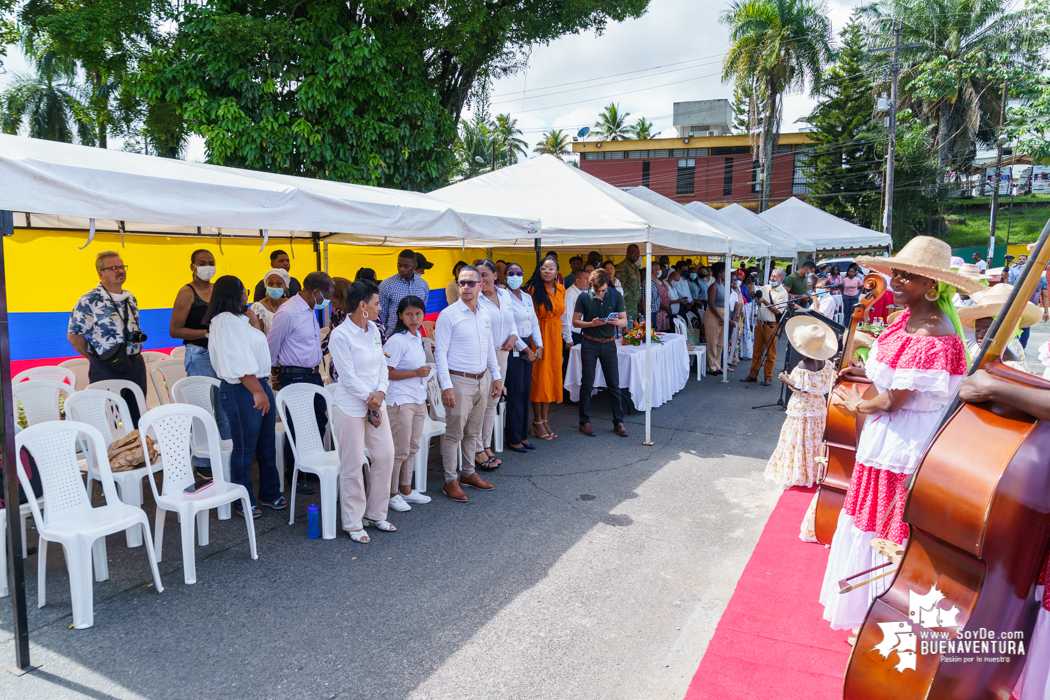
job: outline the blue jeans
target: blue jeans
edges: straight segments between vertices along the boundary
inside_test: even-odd
[[[231,384],[223,381],[218,390],[219,406],[227,418],[233,444],[230,466],[231,481],[245,487],[250,495],[253,507],[257,504],[251,477],[251,469],[253,458],[257,459],[259,466],[259,498],[268,503],[281,497],[279,478],[276,465],[275,438],[276,407],[273,392],[266,381],[261,380],[266,394],[270,402],[270,410],[264,415],[254,407],[254,399],[250,391],[242,384]]]
[[[1030,328],[1025,327],[1022,331],[1019,338],[1021,346],[1027,351],[1027,346],[1030,335]]]
[[[279,377],[282,388],[299,383],[309,383],[324,388],[323,379],[319,373],[306,373],[282,372]],[[327,406],[323,397],[317,395],[314,401],[315,417],[320,435],[323,439],[328,421],[326,410]],[[295,463],[290,441],[286,441],[284,449],[286,480],[290,482]],[[290,417],[289,422],[285,427],[287,432],[294,438],[295,434],[295,429]],[[301,473],[300,479],[304,478]]]
[[[218,378],[212,366],[208,349],[192,344],[185,344],[184,366],[188,376],[205,376],[213,378]],[[218,389],[213,389],[211,398],[212,404],[215,408],[214,412],[221,440],[230,439],[230,428],[224,412],[218,409]],[[198,458],[194,457],[194,466],[198,468],[210,468],[210,461],[206,458]]]

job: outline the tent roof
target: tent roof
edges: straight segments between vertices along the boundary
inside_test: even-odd
[[[0,209],[20,212],[15,226],[88,229],[88,219],[96,219],[96,229],[169,235],[222,235],[259,237],[262,229],[275,236],[310,237],[313,230],[334,241],[347,238],[356,243],[441,241],[462,246],[464,239],[512,239],[537,235],[539,223],[535,218],[497,216],[484,208],[454,207],[436,198],[419,193],[259,172],[0,134]],[[351,235],[327,237],[328,233]]]
[[[784,254],[773,253],[773,257],[780,257],[793,258],[800,248],[804,250],[808,243],[804,243],[795,238],[790,234],[758,216],[755,212],[735,203],[715,211],[721,216],[732,221],[754,235],[778,244],[783,251],[791,251]],[[702,206],[707,206],[697,202]]]
[[[752,238],[762,242],[767,246],[768,252],[763,252],[762,255],[778,258],[794,258],[798,248],[798,242],[794,239],[781,232],[779,234],[766,230],[774,227],[756,227],[745,224],[726,214],[724,209],[716,209],[702,202],[695,201],[684,205],[691,214],[715,221],[745,232]]]
[[[709,214],[704,211],[696,211],[673,200],[657,193],[643,186],[622,189],[628,193],[665,211],[690,220],[697,220],[728,236],[732,242],[732,251],[734,255],[763,257],[770,254],[770,246],[769,242],[754,236],[734,223]]]
[[[874,231],[848,222],[794,197],[792,197],[757,216],[778,227],[801,241],[800,250],[806,251],[829,250],[851,251],[890,247],[892,243],[891,237],[887,234]]]
[[[620,252],[625,245],[652,242],[654,252],[726,253],[728,238],[725,234],[698,220],[685,218],[643,201],[550,155],[543,155],[434,191],[431,195],[461,206],[483,206],[513,216],[537,217],[542,221],[542,247],[577,247]]]

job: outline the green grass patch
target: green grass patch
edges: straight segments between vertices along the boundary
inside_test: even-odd
[[[1045,197],[1034,198],[1028,196],[1015,198],[1011,212],[1009,197],[1000,201],[1001,207],[997,216],[996,231],[996,245],[1028,243],[1037,240],[1042,229],[1050,218],[1050,204]],[[990,197],[955,201],[958,206],[950,208],[945,216],[948,232],[944,240],[954,248],[962,248],[987,244],[989,237],[990,211]],[[979,202],[983,199],[985,203],[982,209]]]

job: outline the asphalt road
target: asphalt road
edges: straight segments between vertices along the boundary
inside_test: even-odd
[[[250,560],[243,520],[211,521],[211,545],[196,550],[198,584],[183,584],[178,529],[169,515],[160,595],[152,587],[144,549],[127,550],[123,534],[108,538],[111,579],[94,585],[95,623],[91,630],[72,630],[68,583],[60,547],[51,547],[47,564],[48,606],[36,609],[36,554],[26,559],[32,660],[41,667],[22,678],[0,672],[0,698],[130,698],[241,697],[401,699],[526,698],[680,700],[780,492],[761,478],[766,459],[774,448],[783,414],[779,409],[750,410],[753,404],[775,402],[779,386],[740,385],[744,365],[723,385],[718,377],[690,378],[686,389],[652,414],[654,446],[643,446],[644,414],[628,417],[629,439],[612,434],[604,397],[595,399],[597,439],[579,434],[574,406],[563,405],[551,418],[560,437],[527,455],[504,451],[494,493],[469,490],[470,504],[456,504],[440,495],[440,459],[431,453],[431,504],[389,517],[401,529],[396,533],[374,533],[371,544],[306,539],[305,507],[317,497],[299,497],[297,524],[288,526],[286,513],[268,511],[256,522],[260,559]],[[7,598],[0,628],[0,660],[7,667],[14,657]],[[146,513],[155,512],[147,485]]]

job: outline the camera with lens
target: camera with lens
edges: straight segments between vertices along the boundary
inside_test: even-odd
[[[125,342],[132,343],[145,343],[147,339],[147,335],[140,330],[129,330],[125,329]]]

